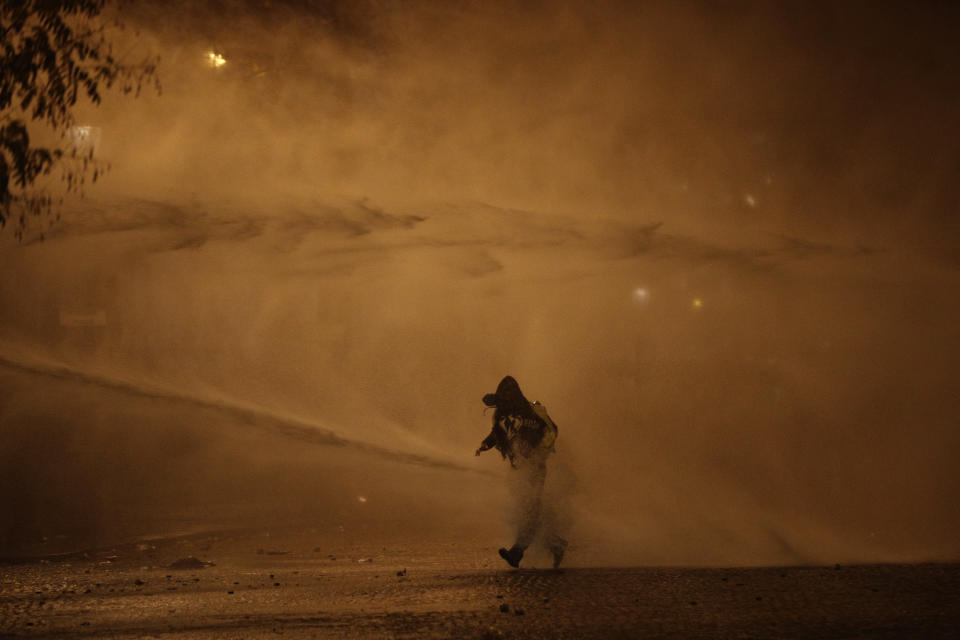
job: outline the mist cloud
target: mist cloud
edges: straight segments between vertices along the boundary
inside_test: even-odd
[[[170,8],[138,6],[139,46],[160,49],[165,92],[130,103],[111,100],[85,116],[103,131],[100,152],[114,168],[41,242],[2,246],[0,337],[7,360],[42,359],[94,377],[168,388],[175,395],[254,408],[251,414],[198,418],[184,405],[147,410],[149,431],[174,418],[193,426],[215,421],[218,437],[233,442],[231,423],[277,415],[329,428],[337,438],[495,473],[497,460],[473,461],[471,453],[489,426],[479,400],[504,373],[516,376],[528,396],[543,401],[560,427],[558,461],[577,472],[580,538],[611,562],[742,563],[955,558],[957,485],[949,452],[956,451],[956,263],[948,247],[955,237],[951,114],[958,101],[936,9],[873,11],[867,29],[852,21],[865,6],[603,3],[597,5],[470,3],[305,8],[294,3],[273,11],[227,2],[205,10],[179,6],[180,21],[160,20]],[[99,419],[123,432],[110,406],[70,419],[73,399],[50,419],[80,434]],[[29,394],[17,386],[2,414],[11,433],[29,429]],[[466,507],[478,489],[477,480],[445,480],[470,490],[438,499],[423,521],[442,521],[441,503]],[[298,489],[294,503],[340,504],[345,484]],[[352,455],[354,480],[406,472]],[[923,43],[896,22],[902,18],[931,29]],[[102,317],[104,326],[65,326],[62,317]],[[228,60],[221,70],[204,63],[214,47]],[[253,454],[238,443],[227,450],[240,461]],[[317,461],[337,458],[318,445]]]

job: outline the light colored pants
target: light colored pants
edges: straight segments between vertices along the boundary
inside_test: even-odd
[[[514,511],[512,519],[516,532],[516,546],[524,550],[539,537],[545,546],[552,551],[565,549],[567,542],[561,535],[561,520],[556,499],[550,493],[545,491],[547,472],[545,460],[525,461],[521,462],[511,474],[511,494],[514,499]]]

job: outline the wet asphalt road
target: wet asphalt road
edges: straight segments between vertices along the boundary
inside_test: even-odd
[[[612,638],[960,638],[960,564],[941,564],[766,568],[600,568],[582,566],[587,557],[560,571],[530,568],[512,570],[501,563],[494,548],[475,544],[381,544],[308,536],[288,537],[221,534],[146,542],[78,554],[6,563],[0,566],[0,637],[109,638]],[[216,564],[171,568],[176,561],[188,558]]]

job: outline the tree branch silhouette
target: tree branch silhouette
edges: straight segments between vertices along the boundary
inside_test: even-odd
[[[151,86],[159,93],[158,56],[130,64],[114,56],[109,29],[123,30],[124,26],[118,19],[105,17],[105,9],[113,3],[109,0],[0,0],[0,229],[13,222],[17,239],[21,241],[32,219],[59,218],[54,198],[47,189],[37,186],[37,180],[59,167],[67,191],[82,193],[88,178],[95,182],[110,166],[94,158],[92,145],[78,143],[77,136],[71,134],[76,123],[74,113],[78,100],[84,96],[97,106],[101,103],[101,91],[117,88],[124,94],[139,95],[144,86]],[[58,143],[39,145],[31,135],[39,127],[55,132]]]

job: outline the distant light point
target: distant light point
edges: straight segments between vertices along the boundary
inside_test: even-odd
[[[211,67],[214,68],[219,68],[226,64],[226,59],[220,54],[212,51],[207,53],[207,58]]]
[[[702,298],[694,298],[691,303],[691,307],[693,310],[698,311],[702,309],[704,305]]]
[[[358,496],[357,498],[358,502],[362,503],[366,503],[367,502],[367,498],[364,496]]]
[[[633,296],[636,301],[640,303],[645,303],[649,301],[650,296],[649,292],[646,288],[640,287],[633,290]]]
[[[744,201],[748,206],[752,208],[756,207],[757,203],[756,199],[753,195],[748,193],[744,197]]]

